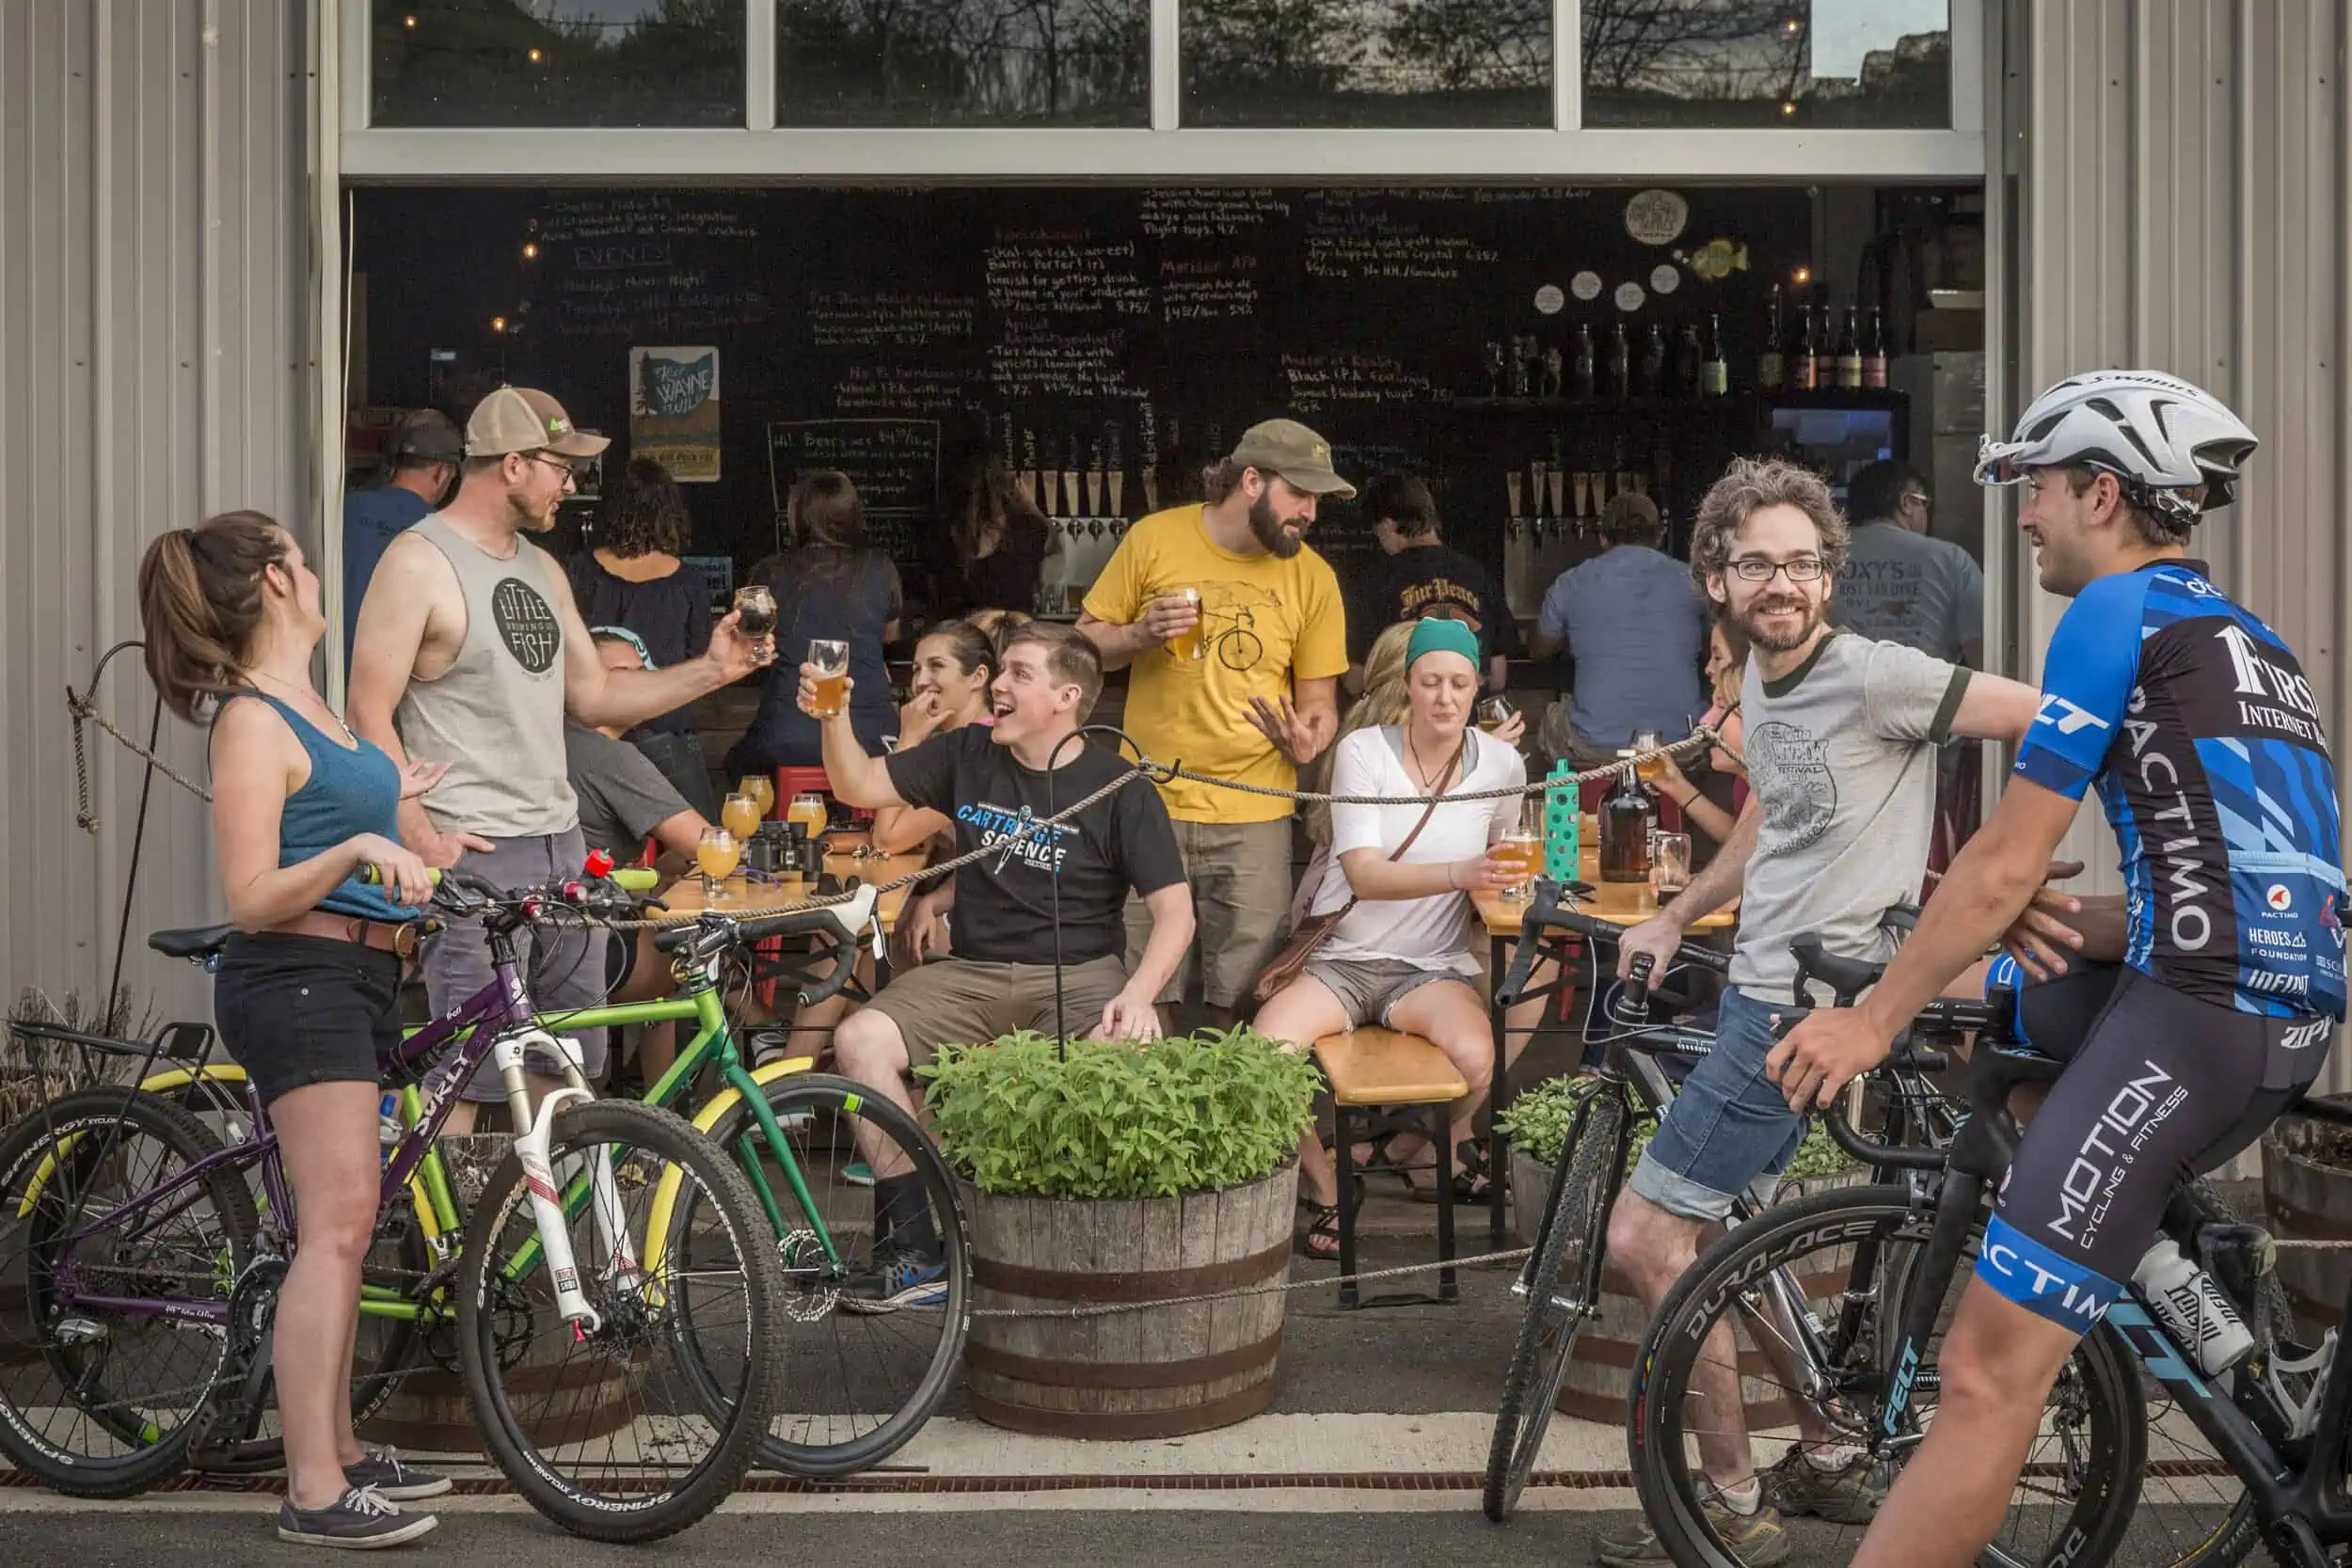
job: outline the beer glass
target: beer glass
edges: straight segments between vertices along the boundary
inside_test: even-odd
[[[777,609],[772,593],[766,585],[755,583],[737,589],[732,605],[739,617],[739,626],[745,636],[756,639],[770,635],[775,630]]]
[[[812,717],[822,719],[839,716],[846,706],[849,645],[845,641],[815,640],[809,643],[808,660],[818,672],[810,711]]]
[[[827,829],[828,812],[824,796],[812,792],[803,792],[795,795],[787,808],[786,821],[800,823],[803,828],[805,836],[812,840],[820,838]]]
[[[1167,644],[1169,655],[1178,660],[1196,661],[1206,657],[1197,618],[1192,627],[1171,638]],[[1197,588],[1187,586],[1176,590],[1168,596],[1180,599],[1193,606],[1198,613],[1201,595]]]
[[[1483,732],[1492,733],[1510,719],[1518,710],[1504,697],[1497,696],[1486,699],[1479,704],[1476,709],[1478,726]]]
[[[775,801],[774,783],[771,775],[763,773],[743,775],[739,781],[738,791],[751,798],[757,806],[760,818],[764,820],[772,814]]]
[[[755,797],[741,792],[727,795],[721,815],[722,825],[739,842],[747,842],[755,834],[763,815]]]
[[[1665,758],[1652,757],[1639,763],[1636,769],[1638,776],[1645,783],[1654,783],[1663,778],[1665,770]],[[1634,734],[1631,749],[1638,753],[1653,752],[1661,745],[1658,732],[1645,730]]]
[[[707,902],[716,904],[720,895],[719,882],[734,871],[740,855],[740,847],[732,832],[724,826],[707,826],[700,834],[695,861],[705,879]]]
[[[1661,832],[1653,836],[1650,880],[1655,898],[1662,904],[1686,889],[1691,878],[1692,841],[1688,833]]]

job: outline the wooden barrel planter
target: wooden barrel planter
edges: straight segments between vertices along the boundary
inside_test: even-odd
[[[1599,1308],[1581,1327],[1554,1407],[1563,1415],[1612,1424],[1623,1423],[1633,1370],[1651,1314],[1626,1276],[1613,1264],[1603,1265]],[[1742,1326],[1736,1335],[1749,1429],[1761,1431],[1793,1422],[1795,1410],[1778,1391],[1781,1380]],[[1512,1155],[1513,1195],[1527,1195],[1523,1207],[1514,1207],[1520,1245],[1533,1245],[1554,1170],[1514,1148]],[[1867,1180],[1867,1172],[1857,1170],[1832,1176],[1804,1179],[1783,1186],[1785,1199]],[[1809,1297],[1817,1300],[1846,1286],[1844,1275],[1827,1268],[1800,1281]],[[1840,1249],[1835,1256],[1840,1265],[1850,1259],[1851,1249]]]
[[[2264,1135],[2262,1165],[2265,1205],[2270,1229],[2281,1239],[2352,1242],[2352,1136],[2331,1125],[2290,1115],[2277,1121]],[[2300,1332],[2341,1326],[2347,1284],[2352,1282],[2352,1249],[2290,1247],[2278,1250],[2276,1272],[2292,1306]]]
[[[973,1413],[992,1424],[1019,1432],[1103,1439],[1162,1438],[1230,1425],[1265,1409],[1273,1397],[1286,1296],[1267,1294],[1081,1318],[974,1318],[965,1354]],[[1294,1162],[1261,1180],[1216,1192],[1128,1201],[1073,1201],[985,1195],[965,1184],[961,1196],[971,1220],[975,1308],[1046,1308],[1156,1302],[1287,1280],[1297,1176]]]

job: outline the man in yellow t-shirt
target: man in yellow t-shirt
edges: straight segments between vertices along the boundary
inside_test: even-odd
[[[1347,666],[1342,597],[1332,568],[1303,543],[1321,497],[1351,498],[1355,490],[1333,471],[1329,443],[1295,420],[1274,420],[1250,428],[1232,453],[1204,475],[1205,504],[1171,508],[1144,518],[1129,531],[1087,595],[1078,628],[1100,647],[1106,669],[1132,668],[1124,726],[1150,756],[1208,777],[1286,789],[1337,735],[1337,680]],[[1292,800],[1178,779],[1162,787],[1196,899],[1196,948],[1158,998],[1164,1006],[1179,1000],[1197,960],[1206,1005],[1230,1016],[1243,1008],[1258,974],[1279,945],[1291,899]],[[1149,911],[1131,898],[1126,912],[1131,971],[1150,934]]]

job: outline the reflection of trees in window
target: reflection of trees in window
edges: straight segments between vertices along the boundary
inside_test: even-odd
[[[1550,123],[1551,10],[1549,0],[1181,0],[1184,122],[1198,125],[1546,125]]]
[[[1149,124],[1149,0],[778,0],[779,124]]]
[[[1589,125],[1934,127],[1950,124],[1948,31],[1925,32],[1902,37],[1893,48],[1867,52],[1856,78],[1814,77],[1811,73],[1816,0],[1582,0],[1583,123]]]
[[[372,120],[377,124],[409,126],[739,126],[743,121],[745,0],[373,0]]]

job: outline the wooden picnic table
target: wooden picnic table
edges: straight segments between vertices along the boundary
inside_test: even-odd
[[[671,886],[662,898],[673,914],[699,913],[708,910],[723,913],[753,915],[786,908],[812,897],[814,885],[799,877],[781,878],[774,881],[752,881],[739,874],[723,883],[719,899],[707,903],[700,873],[691,873]],[[826,854],[824,869],[846,882],[853,877],[870,885],[885,883],[924,868],[930,858],[925,850],[860,859],[847,852]],[[877,911],[885,932],[894,932],[913,888],[908,886],[884,895],[878,900]],[[864,842],[863,835],[834,834],[832,842],[847,850]]]

